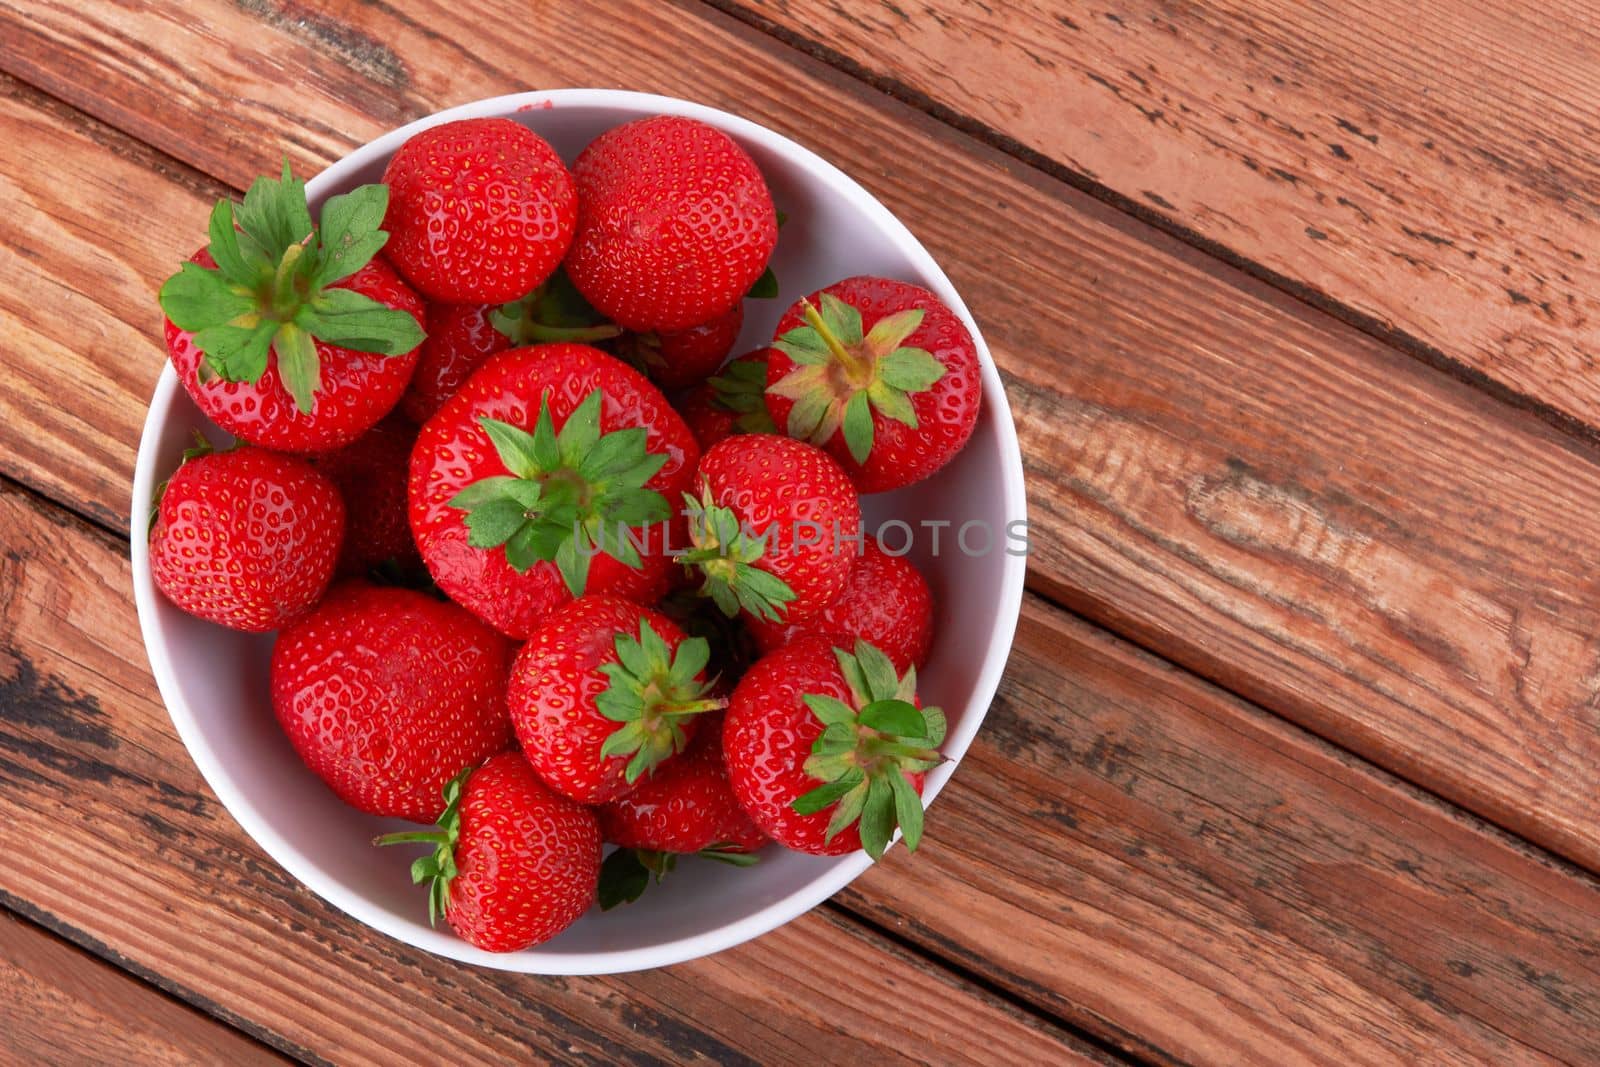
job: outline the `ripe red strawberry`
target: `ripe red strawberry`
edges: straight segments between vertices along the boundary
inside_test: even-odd
[[[624,334],[616,343],[617,355],[642,371],[664,391],[675,392],[700,383],[719,369],[732,351],[743,325],[744,314],[742,301],[730,311],[707,323],[680,331]]]
[[[506,677],[514,654],[510,642],[459,607],[415,591],[354,581],[338,585],[316,611],[284,629],[273,648],[270,673],[273,708],[282,727],[304,762],[347,803],[367,813],[432,823],[442,811],[441,789],[455,774],[512,745],[512,732],[505,701]]]
[[[160,295],[170,360],[181,382],[203,412],[225,431],[252,443],[287,452],[327,451],[354,440],[394,407],[410,378],[422,336],[423,304],[378,253],[388,236],[379,227],[388,195],[383,186],[369,185],[326,201],[319,228],[313,228],[302,182],[292,178],[286,164],[281,181],[258,178],[238,207],[220,200],[210,219],[210,243],[163,284]]]
[[[845,279],[798,302],[782,318],[768,361],[767,403],[773,419],[788,435],[825,447],[844,467],[863,494],[891,490],[924,479],[948,463],[969,440],[980,409],[980,373],[974,340],[957,316],[926,289],[890,279],[862,276]]]
[[[688,637],[664,615],[621,598],[585,595],[556,611],[529,636],[512,669],[508,698],[514,730],[530,763],[545,782],[559,793],[587,804],[606,803],[626,793],[641,778],[685,748],[696,727],[697,714],[722,707],[725,701],[708,698],[704,671],[709,653],[705,639]]]
[[[200,437],[198,447],[186,453],[185,461],[158,492],[150,535],[149,555],[154,582],[167,598],[189,614],[238,630],[266,633],[309,611],[321,597],[334,572],[345,528],[345,509],[334,483],[300,459],[247,446],[217,453]]]
[[[703,451],[734,433],[777,433],[767,409],[764,393],[766,385],[766,348],[740,356],[726,365],[719,374],[696,386],[681,401],[679,409]]]
[[[863,554],[853,563],[844,591],[819,614],[804,623],[776,623],[754,618],[748,620],[749,629],[762,652],[770,652],[807,633],[825,637],[839,647],[850,648],[860,638],[887,654],[899,672],[924,663],[933,632],[933,600],[927,581],[909,561],[886,554],[874,538],[866,537]]]
[[[599,897],[603,910],[638,898],[652,879],[657,882],[674,868],[679,854],[693,854],[738,866],[752,865],[758,858],[751,854],[768,840],[740,805],[731,790],[721,748],[722,714],[708,714],[688,749],[626,795],[597,809],[603,838],[620,846],[602,865]]]
[[[777,435],[749,434],[726,438],[701,458],[697,474],[698,496],[688,498],[688,534],[693,547],[679,558],[703,577],[702,590],[730,617],[742,608],[749,616],[800,623],[818,613],[843,591],[852,565],[861,519],[858,497],[847,476],[827,454],[810,445]]]
[[[381,565],[403,574],[421,570],[421,560],[411,536],[407,510],[407,482],[408,458],[418,429],[398,414],[391,414],[353,443],[339,450],[314,457],[312,464],[335,483],[345,504],[346,531],[336,573],[343,576],[363,576]]]
[[[448,304],[430,303],[427,307],[427,337],[420,350],[415,372],[400,404],[405,414],[419,425],[427,421],[489,357],[511,347],[511,340],[495,328],[488,318],[495,306],[482,304]]]
[[[593,812],[547,789],[520,754],[508,751],[452,779],[444,791],[445,808],[437,830],[387,834],[376,841],[383,845],[424,841],[436,849],[412,864],[413,881],[429,883],[430,922],[443,915],[462,940],[488,952],[515,952],[553,938],[577,920],[595,900],[602,844]]]
[[[428,299],[454,303],[501,303],[523,297],[548,278],[565,255],[573,237],[577,208],[573,178],[553,148],[539,136],[510,118],[482,118],[449,122],[415,133],[392,157],[382,177],[392,194],[385,223],[392,235],[388,254],[403,275]]]
[[[748,671],[731,696],[724,727],[723,746],[733,792],[760,828],[782,845],[812,854],[837,855],[863,848],[875,859],[883,854],[898,823],[910,851],[920,840],[923,813],[920,797],[924,772],[943,760],[936,750],[945,736],[945,718],[941,709],[916,705],[914,668],[899,677],[887,656],[862,640],[856,643],[853,654],[834,648],[826,638],[808,635],[764,657]]]
[[[678,331],[708,322],[733,309],[762,275],[777,242],[777,216],[768,188],[753,159],[726,134],[702,122],[675,116],[658,116],[633,121],[602,134],[580,154],[574,167],[579,199],[577,232],[565,264],[577,288],[604,316],[633,331]]]
[[[516,349],[491,358],[423,428],[410,460],[409,503],[412,530],[428,570],[445,593],[509,635],[523,639],[556,608],[583,592],[610,593],[649,603],[665,593],[671,569],[670,507],[688,487],[700,453],[687,427],[655,386],[618,360],[583,344],[555,344]]]
[[[407,414],[420,425],[430,418],[490,356],[510,348],[557,341],[590,342],[616,337],[621,328],[606,323],[580,296],[559,266],[554,274],[528,296],[502,306],[430,304],[427,311],[429,336],[420,350],[417,369],[402,401]]]

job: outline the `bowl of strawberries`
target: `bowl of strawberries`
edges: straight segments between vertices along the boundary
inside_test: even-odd
[[[892,847],[916,848],[930,803],[968,749],[1000,681],[1020,609],[1027,538],[1021,457],[1000,379],[971,315],[923,245],[858,183],[808,149],[743,118],[681,100],[615,91],[563,90],[494,98],[439,113],[378,138],[304,183],[286,165],[212,211],[201,248],[160,287],[169,360],[149,409],[133,483],[132,560],[136,602],[153,672],[181,739],[220,800],[266,853],[317,894],[378,931],[445,957],[517,971],[577,975],[666,965],[727,948],[798,916],[836,892]]]

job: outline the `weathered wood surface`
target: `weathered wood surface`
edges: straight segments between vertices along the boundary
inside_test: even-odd
[[[18,1065],[141,1064],[249,1067],[287,1062],[283,1057],[225,1025],[175,1001],[118,968],[93,957],[37,927],[0,910],[0,987],[4,992],[4,1016],[0,1031],[0,1059]]]
[[[806,43],[989,138],[996,134],[1245,261],[1255,270],[1439,361],[1457,365],[1590,427],[1600,427],[1600,380],[1593,355],[1600,296],[1600,157],[1591,149],[1600,133],[1600,27],[1591,4],[1441,0],[1420,6],[1365,0],[1328,4],[1252,0],[1199,4],[1136,0],[1109,5],[1041,0],[989,4],[970,0],[713,0],[720,6]]]
[[[392,1062],[393,1052],[421,1041],[467,1063],[533,1055],[610,1062],[619,1047],[639,1056],[698,1062],[794,1062],[812,1052],[827,1059],[940,1060],[966,1047],[974,1030],[1000,1055],[1013,1062],[1087,1062],[1068,1037],[825,908],[741,949],[679,967],[612,978],[543,979],[476,969],[428,956],[373,933],[315,898],[257,850],[211,796],[179,743],[148,675],[130,596],[124,545],[14,489],[0,491],[0,529],[6,530],[6,555],[0,565],[0,763],[0,851],[50,860],[9,865],[0,875],[0,900],[161,977],[178,995],[237,1017],[285,1051],[341,1062]],[[839,976],[870,973],[895,992],[893,998],[866,996]]]
[[[1001,699],[967,761],[932,811],[924,853],[868,873],[845,898],[848,908],[1139,1058],[1204,1063],[1590,1060],[1600,1055],[1599,892],[1588,878],[1557,869],[1288,726],[1033,600]],[[341,1060],[371,1058],[420,1029],[470,1058],[517,1053],[595,1054],[607,1042],[672,1058],[788,1060],[810,1047],[826,1061],[909,1054],[944,1063],[982,1051],[991,1062],[1058,1062],[1083,1053],[1050,1027],[896,951],[827,908],[740,949],[678,968],[608,979],[541,980],[472,970],[424,956],[359,928],[294,883],[253,847],[198,781],[145,675],[121,543],[15,491],[0,496],[9,552],[0,575],[0,809],[0,850],[49,849],[49,867],[0,870],[0,892],[168,980],[184,995],[236,1014],[285,1047]],[[902,1015],[838,976],[887,967]]]
[[[553,3],[541,9],[541,34],[476,34],[467,27],[500,21],[505,9],[477,0],[438,9],[359,8],[339,19],[204,1],[171,15],[166,6],[135,4],[86,19],[45,3],[0,13],[13,47],[0,62],[222,181],[238,186],[281,149],[313,169],[388,126],[447,103],[536,84],[628,84],[725,105],[814,145],[859,176],[926,239],[974,308],[1007,375],[1033,489],[1033,586],[1096,621],[1531,839],[1591,866],[1600,866],[1595,767],[1600,766],[1600,607],[1588,561],[1600,556],[1600,475],[1595,448],[1471,389],[837,73],[704,6],[683,5],[670,20],[621,3]],[[0,119],[49,146],[47,173],[17,154],[0,164],[8,182],[26,191],[13,217],[64,218],[106,239],[99,254],[116,265],[82,302],[114,309],[113,323],[141,321],[163,269],[198,242],[206,184],[183,166],[130,149],[127,162],[109,159],[106,128],[12,89]],[[81,386],[72,409],[91,429],[80,443],[51,422],[60,418],[43,398],[0,427],[20,477],[95,515],[120,512],[141,397],[161,365],[153,327],[86,346],[14,344],[0,384],[64,380]],[[39,247],[38,260],[0,252],[0,279],[39,272],[70,291],[87,238]],[[126,234],[127,200],[57,202],[92,172],[137,192],[145,230]],[[17,300],[22,343],[54,329]],[[571,34],[586,47],[552,50],[540,42]],[[239,42],[224,58],[209,42]]]

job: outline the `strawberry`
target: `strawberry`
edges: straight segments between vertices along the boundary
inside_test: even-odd
[[[767,186],[753,159],[726,134],[698,120],[672,116],[657,116],[633,121],[600,135],[580,154],[574,166],[579,202],[577,232],[565,263],[575,285],[603,315],[631,331],[662,332],[686,330],[730,312],[761,277],[777,241],[777,215]]]
[[[690,483],[700,453],[687,427],[655,386],[620,361],[584,344],[554,344],[515,349],[491,358],[423,428],[411,457],[409,491],[410,524],[424,560],[437,584],[448,595],[514,638],[526,638],[553,610],[583,592],[612,593],[649,603],[664,594],[671,570],[668,499],[677,500]]]
[[[427,421],[489,357],[511,347],[510,339],[492,326],[489,316],[495,309],[493,305],[429,303],[426,310],[427,336],[421,347],[415,372],[400,403],[405,414],[419,425]]]
[[[846,279],[797,302],[782,319],[768,359],[767,403],[774,422],[789,435],[825,447],[842,465],[863,494],[896,489],[928,477],[951,460],[970,438],[980,409],[980,373],[974,340],[960,319],[933,294],[912,284],[862,275]]]
[[[861,518],[857,493],[839,465],[820,449],[789,438],[765,434],[733,435],[712,447],[701,459],[697,473],[698,496],[686,497],[691,548],[679,560],[700,573],[703,591],[730,617],[742,608],[749,616],[798,623],[818,613],[843,591],[855,555],[848,545],[859,538]]]
[[[343,576],[362,576],[381,566],[400,573],[413,573],[421,569],[421,561],[410,533],[407,509],[407,460],[418,429],[398,414],[391,414],[349,446],[314,457],[311,463],[335,483],[345,504],[346,531],[336,573]]]
[[[240,439],[285,452],[325,451],[351,442],[395,406],[413,370],[422,332],[423,304],[378,253],[388,236],[379,227],[388,197],[383,185],[368,185],[329,199],[322,210],[320,227],[312,227],[303,183],[293,178],[286,163],[281,180],[256,179],[238,207],[220,200],[210,218],[210,243],[164,283],[160,292],[169,357],[186,390],[212,422]]]
[[[482,118],[448,122],[416,133],[396,151],[382,177],[392,192],[385,223],[392,235],[388,253],[398,269],[426,298],[450,303],[499,303],[522,298],[547,279],[565,255],[574,234],[577,206],[573,178],[551,145],[527,128],[506,118]]]
[[[440,790],[457,772],[511,746],[512,732],[505,704],[506,679],[514,651],[509,641],[459,607],[415,591],[354,581],[338,585],[316,611],[285,628],[273,648],[270,671],[272,702],[277,719],[304,762],[348,804],[372,814],[432,823],[441,812]]]
[[[721,748],[722,714],[708,714],[686,751],[637,786],[632,792],[597,809],[603,839],[621,846],[602,865],[599,895],[602,910],[638,898],[652,878],[657,882],[674,868],[679,854],[693,854],[738,866],[752,865],[758,858],[751,854],[766,842],[766,836],[738,803],[731,790]]]
[[[520,754],[508,751],[454,777],[444,789],[444,808],[436,830],[393,833],[376,839],[381,846],[417,841],[433,845],[435,850],[412,864],[413,881],[429,884],[429,916],[435,924],[441,913],[464,941],[488,952],[514,952],[551,939],[575,922],[595,900],[602,845],[594,813],[544,786]]]
[[[863,848],[876,860],[883,854],[898,823],[909,851],[917,848],[924,815],[920,799],[924,772],[943,760],[937,750],[945,735],[945,716],[939,708],[917,706],[914,668],[899,676],[887,656],[864,641],[856,641],[853,653],[832,647],[827,639],[814,635],[801,638],[761,659],[748,671],[733,692],[724,724],[723,747],[733,793],[760,828],[780,844],[810,854],[837,855]]]
[[[764,393],[766,385],[766,349],[742,355],[722,368],[721,373],[696,386],[681,401],[679,409],[703,450],[709,450],[715,443],[735,433],[777,433],[767,409]]]
[[[516,734],[530,763],[543,780],[556,791],[586,804],[601,804],[623,795],[645,774],[683,750],[696,727],[695,715],[722,707],[725,701],[709,698],[703,672],[710,653],[705,639],[688,637],[665,616],[619,597],[583,596],[559,609],[534,631],[516,657],[507,695]]]
[[[313,608],[334,574],[345,526],[345,508],[333,483],[301,459],[248,446],[218,453],[197,433],[198,446],[186,452],[183,464],[157,492],[150,534],[149,556],[154,583],[170,601],[192,615],[238,630],[261,632],[273,631]]]
[[[852,647],[856,639],[864,639],[886,654],[899,672],[924,664],[933,631],[933,600],[926,578],[907,560],[886,554],[875,539],[867,536],[863,554],[853,563],[844,591],[818,615],[803,623],[778,623],[756,618],[748,619],[748,627],[762,653],[770,652],[805,634],[817,634],[842,647]]]
[[[605,323],[578,293],[559,266],[549,279],[527,296],[502,306],[430,304],[427,311],[429,336],[421,348],[416,372],[402,402],[407,414],[420,426],[491,356],[512,347],[558,341],[592,342],[618,336],[621,328]]]
[[[717,371],[732,351],[743,325],[744,314],[742,302],[725,314],[705,324],[674,332],[624,334],[616,343],[617,355],[644,372],[664,391],[673,392],[696,385]]]

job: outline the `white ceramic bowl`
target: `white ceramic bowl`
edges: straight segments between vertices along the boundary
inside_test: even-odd
[[[374,835],[402,825],[349,810],[301,763],[274,721],[268,694],[269,636],[244,636],[182,614],[155,591],[148,563],[146,528],[152,488],[175,468],[193,428],[203,429],[218,443],[227,439],[193,406],[168,365],[157,384],[137,458],[130,529],[135,597],[151,667],[177,731],[211,788],[249,835],[285,869],[335,906],[387,935],[442,956],[512,971],[570,975],[618,972],[672,964],[730,947],[793,919],[837,892],[871,864],[864,853],[832,858],[812,857],[770,847],[750,870],[691,860],[637,902],[601,916],[597,908],[549,943],[514,954],[488,954],[427,923],[424,894],[407,876],[414,849],[370,847]],[[619,91],[561,90],[510,95],[453,108],[384,135],[337,162],[307,183],[314,214],[324,198],[380,178],[391,153],[421,128],[455,119],[504,115],[526,123],[570,161],[598,133],[636,117],[665,113],[689,116],[722,128],[754,155],[787,217],[773,266],[783,286],[779,300],[749,303],[740,352],[767,342],[782,311],[800,296],[852,274],[879,274],[916,282],[938,294],[972,330],[982,363],[983,408],[972,441],[953,464],[925,483],[865,501],[869,532],[889,518],[903,519],[917,534],[910,556],[927,573],[936,595],[938,632],[918,692],[949,713],[948,762],[927,776],[924,800],[930,802],[950,778],[989,708],[1012,644],[1023,589],[1024,558],[1005,552],[1007,524],[1025,519],[1023,471],[1014,428],[998,374],[971,315],[931,255],[883,205],[842,171],[787,138],[733,115],[677,99]],[[952,544],[958,527],[976,519],[997,536],[994,551],[968,557]],[[936,558],[925,521],[948,520]],[[969,529],[969,548],[981,549],[980,529]],[[884,539],[896,548],[902,535],[896,528]]]

